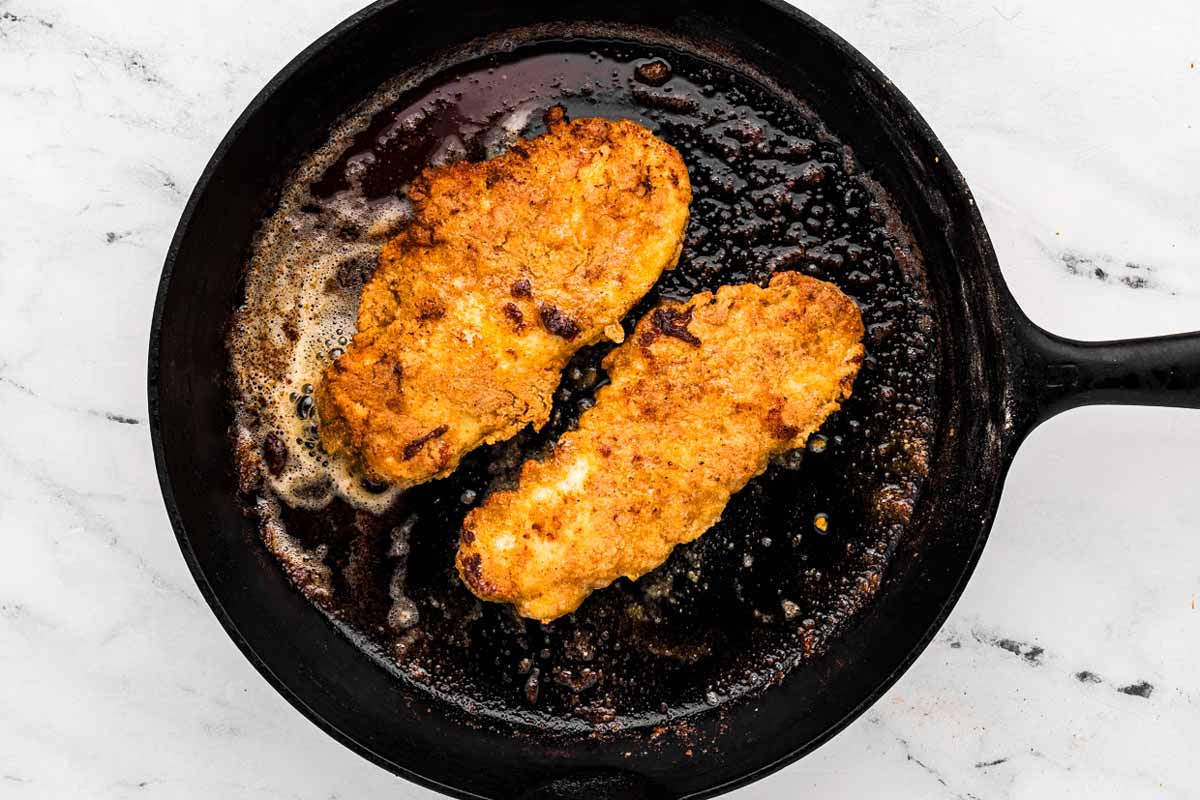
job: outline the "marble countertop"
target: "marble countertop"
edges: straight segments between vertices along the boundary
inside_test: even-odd
[[[358,0],[282,4],[260,0],[163,3],[146,0],[0,0],[0,526],[0,798],[431,798],[433,794],[394,778],[329,739],[278,696],[237,651],[200,597],[171,535],[155,476],[146,422],[145,357],[149,321],[163,256],[187,195],[221,136],[255,93],[294,54],[357,7]],[[892,690],[845,732],[801,762],[731,796],[739,798],[1179,798],[1200,796],[1200,609],[1199,411],[1106,408],[1074,411],[1036,430],[1016,459],[987,551],[968,590],[933,644]],[[956,159],[976,194],[1014,294],[1034,320],[1055,332],[1087,339],[1200,330],[1200,10],[1191,0],[1097,3],[1086,0],[805,0],[803,6],[865,52],[916,103]]]

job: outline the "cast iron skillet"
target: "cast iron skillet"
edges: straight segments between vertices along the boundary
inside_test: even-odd
[[[263,675],[305,715],[355,751],[399,775],[459,797],[706,797],[757,779],[813,750],[860,714],[896,680],[929,642],[964,588],[988,535],[1006,471],[1021,440],[1039,423],[1061,411],[1089,403],[1200,406],[1200,334],[1120,342],[1082,344],[1039,330],[1021,313],[1003,284],[992,245],[963,178],[916,110],[860,53],[811,18],[774,0],[742,4],[702,0],[608,3],[567,1],[496,4],[466,0],[450,4],[384,0],[356,14],[296,58],[255,99],[221,144],[190,199],[167,257],[155,308],[149,354],[150,425],[164,499],[183,553],[203,593],[230,635]],[[936,304],[942,355],[936,444],[925,489],[875,599],[841,638],[757,699],[739,701],[691,719],[699,744],[648,746],[649,731],[636,727],[598,737],[544,736],[450,712],[379,667],[296,592],[264,551],[238,497],[229,443],[224,338],[248,244],[281,181],[303,153],[320,144],[331,122],[389,76],[473,38],[532,25],[582,21],[645,27],[680,34],[732,53],[803,97],[894,197],[922,250]]]

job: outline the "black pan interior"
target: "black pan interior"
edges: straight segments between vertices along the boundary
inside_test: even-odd
[[[284,229],[306,235],[306,222],[341,228],[337,241],[365,234],[338,221],[336,209],[358,200],[373,202],[404,196],[409,181],[439,153],[482,159],[501,122],[520,113],[525,137],[544,133],[544,114],[556,105],[570,116],[637,120],[682,151],[696,195],[679,266],[665,275],[625,321],[627,328],[663,298],[681,299],[728,284],[765,283],[779,270],[800,271],[837,284],[858,302],[869,330],[868,355],[851,399],[804,451],[790,453],[734,497],[721,523],[696,542],[679,548],[663,568],[635,583],[624,580],[590,598],[579,611],[547,626],[517,618],[506,606],[479,602],[464,587],[453,566],[461,518],[498,486],[511,485],[521,462],[543,454],[576,422],[606,378],[599,363],[612,344],[590,346],[568,365],[549,426],[471,454],[453,476],[412,489],[382,516],[359,513],[342,501],[318,510],[285,510],[279,521],[334,569],[333,594],[321,606],[400,677],[464,710],[548,729],[588,732],[674,722],[760,689],[814,655],[872,595],[919,494],[933,442],[938,351],[932,304],[921,259],[886,194],[862,173],[850,153],[801,102],[744,64],[674,43],[579,36],[556,38],[547,31],[534,43],[514,47],[510,37],[449,56],[456,65],[420,82],[374,114],[338,157],[315,176],[307,169],[299,177],[310,187],[299,210],[284,215]],[[393,629],[387,621],[397,574],[418,622]],[[292,446],[292,458],[322,459],[313,425],[307,447]],[[349,258],[345,271],[369,270],[361,256]],[[403,531],[404,553],[395,554],[392,531]],[[362,286],[355,279],[335,288],[352,294]],[[254,412],[258,389],[242,401]]]
[[[916,115],[839,42],[810,21],[760,5],[742,13],[714,7],[631,6],[605,25],[549,25],[511,32],[513,23],[573,18],[570,9],[533,4],[506,10],[502,23],[483,9],[456,28],[435,9],[383,4],[331,40],[257,103],[216,158],[187,212],[164,279],[152,358],[151,401],[169,508],[192,567],[232,633],[269,677],[327,729],[393,769],[464,792],[495,796],[529,786],[548,771],[605,765],[646,773],[675,793],[705,791],[742,779],[822,740],[892,678],[940,618],[970,564],[995,500],[988,480],[1001,467],[992,431],[1003,410],[964,405],[956,387],[973,380],[984,403],[1004,368],[995,344],[976,342],[978,321],[997,323],[994,262],[954,169]],[[825,426],[826,449],[775,467],[736,498],[718,529],[675,555],[660,575],[665,592],[623,583],[601,593],[573,617],[547,629],[516,622],[497,607],[477,608],[449,572],[457,521],[495,478],[499,452],[479,452],[452,478],[411,493],[381,529],[415,517],[408,574],[413,598],[428,605],[429,631],[407,662],[371,633],[371,590],[336,610],[340,634],[287,584],[240,510],[229,447],[223,324],[240,299],[237,281],[255,227],[298,158],[318,145],[334,120],[386,79],[469,38],[508,29],[503,55],[460,52],[446,72],[405,99],[417,102],[439,82],[535,58],[563,59],[570,85],[545,83],[545,103],[562,102],[575,117],[596,113],[641,119],[682,149],[698,189],[684,260],[645,303],[730,282],[760,281],[783,265],[832,280],[861,302],[871,331],[870,359],[845,410]],[[549,429],[519,442],[530,453],[570,425],[596,384],[573,380]],[[677,83],[670,94],[628,76],[652,57],[669,62]],[[840,148],[840,141],[887,190],[925,258]],[[379,185],[399,189],[416,160],[399,158]],[[525,683],[535,667],[541,676],[538,698],[530,703]],[[572,366],[585,375],[601,353],[591,350]],[[982,440],[969,475],[966,439]],[[822,536],[812,524],[817,513],[828,514],[830,531]],[[614,85],[581,90],[616,70]],[[403,33],[414,25],[428,33],[418,44]],[[985,358],[961,358],[974,345]],[[348,640],[344,628],[369,634]],[[838,137],[826,138],[817,117]]]

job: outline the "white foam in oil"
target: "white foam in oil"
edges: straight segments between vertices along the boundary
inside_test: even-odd
[[[405,186],[379,200],[370,200],[362,182],[374,164],[372,152],[346,158],[342,171],[346,187],[327,197],[317,197],[312,188],[350,147],[375,116],[414,84],[397,78],[333,130],[327,144],[306,159],[288,179],[275,212],[266,219],[254,243],[245,274],[245,304],[237,311],[228,341],[236,390],[236,430],[243,486],[250,491],[265,489],[291,507],[320,509],[339,496],[358,509],[378,514],[392,505],[400,491],[363,480],[348,457],[327,455],[320,446],[319,413],[313,398],[324,371],[353,338],[362,283],[370,277],[384,243],[412,217],[412,206],[402,199]],[[487,159],[507,150],[528,127],[543,103],[520,99],[493,116],[489,122],[471,123],[461,130],[440,131],[422,166],[437,166],[466,158],[468,149],[460,134],[469,129]],[[438,103],[455,97],[453,86],[419,108],[398,116],[395,122],[377,135],[380,143],[400,137],[416,139],[419,129],[434,122]]]
[[[247,473],[257,473],[259,485],[292,507],[323,508],[337,496],[362,510],[380,514],[393,503],[400,491],[364,481],[347,457],[327,455],[320,446],[319,419],[313,396],[325,370],[343,351],[355,334],[357,310],[362,284],[371,274],[384,243],[411,215],[411,206],[394,196],[369,203],[348,168],[350,189],[318,201],[309,185],[343,151],[350,137],[369,120],[371,109],[346,121],[327,146],[310,157],[289,179],[276,212],[265,221],[254,244],[246,272],[245,303],[236,313],[229,339],[232,369],[238,396],[236,420],[238,438],[254,445],[241,449],[243,484]],[[370,105],[378,106],[390,99],[385,95]]]
[[[413,212],[404,202],[404,183],[423,167],[436,166],[467,158],[492,158],[509,149],[522,136],[533,136],[547,109],[571,93],[621,87],[628,76],[608,69],[596,73],[597,56],[546,52],[512,63],[484,81],[475,70],[447,77],[422,96],[412,92],[434,75],[445,75],[453,54],[443,63],[429,62],[418,72],[395,77],[332,129],[326,144],[304,160],[286,181],[276,210],[266,219],[252,247],[245,274],[245,299],[234,320],[229,340],[234,385],[239,467],[243,489],[251,493],[264,490],[291,507],[318,509],[340,496],[359,510],[378,514],[392,505],[400,492],[364,481],[348,458],[322,452],[319,436],[319,412],[313,399],[324,370],[353,337],[362,282],[372,273],[381,248]]]

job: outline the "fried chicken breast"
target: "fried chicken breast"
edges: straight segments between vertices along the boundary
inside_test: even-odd
[[[332,453],[346,451],[370,477],[403,487],[448,475],[470,449],[514,436],[527,423],[539,428],[547,421],[562,369],[576,351],[610,333],[619,336],[617,323],[679,257],[692,193],[686,168],[677,151],[634,122],[587,119],[566,122],[559,111],[546,135],[517,143],[509,152],[484,163],[462,163],[426,170],[410,188],[416,219],[383,248],[376,272],[364,288],[353,342],[325,373],[316,396],[322,445]]]
[[[595,406],[582,415],[577,429],[563,436],[548,459],[524,464],[516,490],[495,492],[464,520],[457,559],[459,573],[472,591],[483,599],[512,603],[522,616],[548,621],[575,610],[590,592],[622,576],[634,579],[662,564],[675,545],[695,539],[717,522],[732,494],[765,470],[772,455],[800,447],[849,394],[863,356],[861,316],[854,302],[832,285],[797,273],[780,273],[764,289],[753,285],[729,286],[677,303],[662,304],[639,322],[631,339],[608,355],[603,364],[612,382],[597,392]]]

